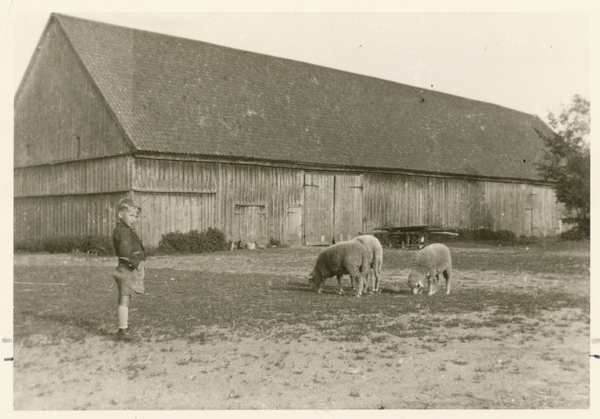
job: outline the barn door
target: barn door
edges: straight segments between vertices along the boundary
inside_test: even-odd
[[[362,229],[362,177],[359,175],[336,175],[335,182],[335,192],[334,205],[335,209],[334,216],[334,239],[335,243],[349,240],[357,236]]]
[[[235,212],[236,224],[238,237],[233,239],[236,241],[241,241],[242,245],[249,243],[264,244],[268,244],[266,228],[266,211],[263,206],[253,205],[237,205],[236,203]]]
[[[306,245],[326,245],[331,244],[333,239],[334,215],[334,184],[335,176],[324,174],[309,174],[305,174],[304,189],[304,232]]]
[[[542,197],[540,188],[536,188],[532,188],[531,199],[532,208],[531,213],[531,222],[532,226],[531,231],[531,235],[535,237],[540,237],[545,235],[543,220],[543,208]]]
[[[286,213],[286,217],[284,229],[284,242],[291,245],[302,244],[302,207],[289,207]]]
[[[304,219],[304,226],[305,244],[310,245],[328,245],[335,242],[346,241],[358,235],[362,227],[362,177],[358,175],[307,174],[305,176],[304,190],[305,194]]]

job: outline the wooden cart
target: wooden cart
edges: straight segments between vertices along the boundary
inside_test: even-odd
[[[405,248],[412,249],[421,249],[427,245],[430,234],[437,234],[458,236],[456,230],[439,227],[421,226],[410,226],[406,227],[386,227],[376,228],[371,234],[378,238],[384,246]]]

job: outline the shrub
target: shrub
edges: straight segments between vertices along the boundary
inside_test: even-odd
[[[570,241],[580,241],[585,239],[589,237],[589,231],[586,231],[580,228],[575,227],[565,232],[561,233],[560,238],[561,240]]]
[[[91,253],[101,255],[113,255],[115,254],[112,237],[107,236],[93,235],[85,237],[81,250],[87,253]]]
[[[162,235],[160,242],[159,240],[158,251],[165,253],[177,253],[175,252],[187,253],[190,247],[187,241],[187,236],[179,231],[167,233]]]
[[[82,244],[82,240],[76,236],[61,236],[59,237],[51,237],[43,239],[43,245],[45,250],[50,253],[69,253],[73,252],[78,251],[81,244]]]
[[[43,252],[44,250],[42,241],[39,239],[24,239],[15,243],[14,248],[15,251],[35,253]]]
[[[519,242],[519,237],[513,232],[509,230],[497,230],[495,231],[488,228],[473,229],[475,230],[459,229],[457,230],[458,236],[452,236],[437,234],[431,234],[432,237],[435,237],[435,241],[442,242],[458,242],[471,241],[494,242],[509,242],[514,243]]]
[[[544,246],[548,241],[549,239],[553,240],[554,238],[527,236],[523,235],[518,238],[518,244],[521,245],[540,245]]]
[[[269,246],[272,247],[276,247],[285,248],[289,247],[289,244],[281,242],[281,240],[277,239],[271,237],[269,242]]]
[[[158,249],[158,247],[154,246],[151,247],[145,246],[145,250],[146,256],[156,256],[161,254],[161,253]]]
[[[219,251],[223,250],[229,245],[223,232],[214,228],[210,228],[204,231],[192,230],[186,233],[183,233],[179,231],[163,234],[159,243],[157,251],[160,253],[202,253]]]
[[[38,239],[25,239],[15,242],[14,246],[14,250],[20,252],[26,252],[37,253],[41,252],[56,253],[69,253],[77,251],[102,255],[110,255],[114,254],[114,250],[111,237],[100,235],[91,235],[89,236],[69,236],[49,237]]]
[[[220,251],[226,248],[228,242],[224,233],[216,228],[210,228],[202,233],[201,234],[202,238],[201,242],[202,244],[201,249],[205,252],[211,252]]]
[[[482,241],[517,241],[517,237],[515,233],[511,231],[507,230],[500,230],[494,231],[485,227],[480,229],[473,230],[466,232],[462,232],[462,235],[467,236],[471,235],[471,240]]]

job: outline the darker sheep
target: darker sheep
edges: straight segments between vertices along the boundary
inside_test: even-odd
[[[353,284],[358,284],[356,291],[357,296],[361,296],[364,285],[364,279],[368,276],[370,269],[370,264],[369,253],[364,245],[357,241],[346,241],[329,246],[320,253],[318,257],[315,265],[309,277],[309,284],[313,287],[318,287],[318,292],[322,293],[322,288],[326,280],[336,275],[340,294],[344,294],[341,284],[341,277],[345,274],[350,275]]]

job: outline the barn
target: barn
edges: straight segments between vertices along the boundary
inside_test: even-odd
[[[288,244],[330,244],[379,227],[423,225],[465,229],[509,230],[519,235],[547,236],[559,233],[561,210],[550,184],[542,181],[534,165],[541,159],[543,143],[539,134],[552,132],[538,117],[497,105],[314,65],[206,43],[61,15],[52,14],[15,96],[14,143],[14,239],[69,235],[111,234],[116,221],[115,202],[129,195],[143,205],[140,229],[145,244],[157,245],[163,233],[221,228],[232,241],[266,243],[273,239]]]

